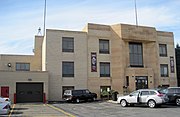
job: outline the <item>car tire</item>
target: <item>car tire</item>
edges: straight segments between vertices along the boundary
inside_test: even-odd
[[[76,103],[79,103],[80,101],[78,97],[76,100]]]
[[[156,102],[153,100],[149,100],[148,102],[148,106],[151,108],[155,108],[156,106]]]
[[[123,100],[120,101],[120,103],[122,107],[126,107],[127,105],[127,101],[123,99]]]
[[[176,98],[176,105],[179,106],[180,106],[180,98]]]

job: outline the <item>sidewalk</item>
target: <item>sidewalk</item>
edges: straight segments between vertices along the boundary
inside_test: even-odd
[[[110,103],[118,104],[118,102],[116,101],[110,100],[106,101]]]

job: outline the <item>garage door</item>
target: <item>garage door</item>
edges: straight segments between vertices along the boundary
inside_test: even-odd
[[[38,102],[43,102],[43,83],[16,83],[16,99],[17,103],[23,103]]]

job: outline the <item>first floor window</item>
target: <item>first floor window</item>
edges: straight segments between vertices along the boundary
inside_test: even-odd
[[[168,64],[161,64],[160,67],[161,77],[168,77]]]
[[[62,77],[74,77],[74,62],[62,62]]]
[[[110,77],[110,63],[108,62],[100,62],[100,77]]]
[[[16,63],[16,71],[30,71],[30,63]]]

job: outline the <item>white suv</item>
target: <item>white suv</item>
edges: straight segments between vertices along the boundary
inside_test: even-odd
[[[164,94],[162,94],[156,90],[152,89],[142,89],[135,91],[129,94],[129,95],[118,97],[118,101],[121,105],[123,107],[127,106],[128,104],[132,105],[137,104],[147,104],[149,107],[153,108],[157,106],[158,105],[160,105],[167,102],[168,101],[168,97],[167,99]]]

